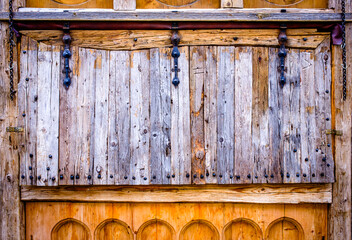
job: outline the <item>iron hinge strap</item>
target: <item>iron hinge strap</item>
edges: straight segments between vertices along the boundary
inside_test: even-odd
[[[6,130],[6,132],[17,132],[15,133],[20,132],[24,132],[24,128],[22,127],[7,127]]]
[[[63,37],[64,49],[62,55],[64,58],[64,67],[63,72],[65,73],[65,77],[63,81],[63,83],[66,89],[68,89],[71,84],[70,72],[71,72],[69,65],[69,60],[72,55],[71,51],[70,50],[70,44],[72,39],[70,35],[70,26],[69,22],[66,22],[64,25],[63,29],[64,33]]]
[[[281,87],[283,87],[284,86],[286,82],[285,71],[285,59],[287,55],[286,45],[287,43],[287,38],[286,31],[287,27],[286,24],[281,24],[280,27],[280,32],[278,38],[278,42],[279,40],[280,47],[278,55],[280,59],[279,72],[280,70],[280,80],[279,82]]]

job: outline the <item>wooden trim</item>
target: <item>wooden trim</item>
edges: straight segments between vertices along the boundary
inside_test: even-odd
[[[221,7],[224,8],[243,8],[243,0],[221,0]]]
[[[222,9],[205,11],[206,10],[180,10],[176,11],[162,10],[148,10],[126,11],[74,11],[76,10],[66,12],[60,11],[50,11],[46,9],[48,11],[28,12],[23,11],[15,14],[14,19],[17,21],[222,21],[245,22],[279,22],[283,21],[304,22],[322,22],[333,23],[341,21],[341,15],[337,13],[332,13],[328,11],[286,12],[288,13],[274,12],[260,12],[238,11]],[[0,12],[0,21],[8,21],[8,13],[4,12]],[[352,14],[348,13],[346,16],[346,21],[351,22],[352,20]]]
[[[86,202],[131,202],[135,203],[142,202],[163,202],[167,203],[176,202],[213,202],[244,203],[270,203],[274,204],[285,203],[293,204],[304,203],[331,203],[332,197],[332,193],[331,184],[297,184],[293,185],[259,185],[219,186],[146,186],[142,187],[118,186],[104,187],[100,186],[90,187],[74,187],[70,186],[52,187],[39,187],[23,186],[21,189],[21,201],[63,201]]]
[[[146,49],[160,47],[172,47],[171,40],[172,30],[72,30],[71,35],[73,40],[71,44],[73,46],[109,50],[127,50]],[[279,44],[277,38],[279,31],[278,29],[264,29],[259,31],[256,29],[239,29],[219,30],[216,29],[212,30],[179,30],[181,38],[180,46],[214,45],[225,46],[258,46],[277,47]],[[324,32],[319,32],[314,29],[291,29],[287,31],[288,40],[287,47],[295,48],[316,49],[324,40],[329,39],[330,33]],[[56,30],[27,30],[20,33],[44,44],[62,45],[62,31]],[[233,39],[236,35],[236,40]]]

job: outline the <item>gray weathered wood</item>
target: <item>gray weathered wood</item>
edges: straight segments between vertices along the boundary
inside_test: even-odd
[[[315,165],[315,152],[314,143],[316,123],[315,120],[315,82],[311,80],[314,79],[314,52],[310,51],[306,51],[302,50],[300,53],[301,83],[301,101],[300,108],[301,138],[301,166],[302,178],[301,182],[311,182],[311,164]]]
[[[243,8],[243,0],[221,0],[221,7],[224,8]]]
[[[251,183],[253,179],[246,177],[249,175],[253,175],[253,170],[254,164],[252,150],[252,110],[252,81],[253,77],[252,66],[252,48],[248,47],[237,47],[235,53],[235,107],[234,112],[236,120],[235,121],[235,140],[234,138],[235,158],[234,166],[235,174],[235,183]]]
[[[205,179],[204,142],[204,91],[205,73],[207,70],[205,66],[206,53],[205,52],[206,47],[202,46],[198,46],[196,47],[190,47],[190,103],[191,125],[191,135],[192,165],[192,183],[199,184],[205,183]]]
[[[217,89],[218,85],[217,66],[217,46],[207,46],[205,49],[206,58],[205,59],[205,71],[204,94],[204,131],[205,161],[206,183],[217,183],[217,178],[212,176],[212,174],[217,172]]]
[[[131,172],[134,178],[131,184],[148,184],[150,179],[149,170],[149,166],[150,154],[149,150],[150,142],[150,113],[149,115],[150,107],[150,94],[149,90],[150,86],[150,62],[149,64],[150,54],[148,50],[132,51],[131,60],[131,77],[130,81],[131,107],[131,140],[130,144],[131,150]]]
[[[114,10],[135,10],[136,8],[136,0],[127,0],[129,1],[123,0],[114,0],[113,5],[114,3]]]
[[[38,175],[37,185],[57,185],[58,181],[58,148],[59,126],[59,93],[58,88],[60,72],[60,48],[39,44],[38,63],[38,116],[37,139],[37,177]]]
[[[94,184],[100,185],[107,184],[110,177],[108,174],[108,107],[109,85],[109,51],[96,50],[96,54],[95,65],[94,64],[95,75],[93,80],[95,83],[95,97],[94,120],[94,169],[96,172],[94,175]]]
[[[234,146],[235,128],[235,47],[218,47],[217,58],[218,85],[217,94],[217,173],[215,173],[219,184],[233,183],[234,167],[234,158],[235,150]]]

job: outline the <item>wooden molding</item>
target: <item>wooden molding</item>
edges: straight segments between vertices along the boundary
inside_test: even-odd
[[[70,186],[52,187],[30,187],[26,186],[21,188],[21,201],[63,201],[86,202],[132,202],[136,203],[141,202],[165,203],[178,202],[211,202],[218,203],[222,202],[235,203],[273,203],[277,204],[286,203],[290,204],[307,203],[331,203],[332,199],[332,189],[331,184],[306,184],[284,185],[264,185],[244,185],[234,186],[230,185],[218,186],[147,186],[143,187],[119,186],[114,186],[106,187],[100,186],[88,187],[80,186],[74,187]]]
[[[130,50],[145,49],[159,47],[172,47],[170,39],[173,31],[168,30],[72,30],[71,35],[73,40],[71,44],[75,46],[90,48],[110,50]],[[212,45],[227,46],[263,46],[278,47],[278,42],[277,37],[279,33],[278,29],[257,30],[253,29],[209,30],[179,30],[181,38],[180,46]],[[287,47],[295,48],[316,49],[324,40],[329,39],[329,33],[323,32],[319,32],[313,29],[291,29],[287,31],[288,39]],[[39,42],[47,44],[58,45],[62,45],[62,31],[56,30],[27,30],[20,33]],[[236,35],[236,40],[233,39]]]
[[[221,0],[221,7],[224,8],[243,8],[243,0]]]

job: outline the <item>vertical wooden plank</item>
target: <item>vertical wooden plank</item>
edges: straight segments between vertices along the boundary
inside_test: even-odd
[[[301,86],[301,98],[300,111],[301,133],[301,162],[302,182],[311,182],[311,163],[314,167],[316,160],[314,144],[315,146],[315,134],[316,130],[315,113],[315,82],[311,80],[314,79],[314,52],[312,51],[300,50]]]
[[[343,132],[343,136],[335,136],[335,167],[336,181],[333,185],[333,202],[330,208],[329,215],[329,239],[335,240],[342,239],[351,239],[351,185],[351,144],[352,134],[351,129],[352,117],[351,112],[352,106],[351,81],[347,80],[347,93],[346,100],[343,100],[343,89],[342,64],[342,51],[341,46],[332,46],[333,66],[332,70],[333,82],[333,89],[332,93],[335,115],[335,124],[334,128]],[[346,40],[347,60],[347,79],[351,79],[352,75],[351,67],[352,59],[352,38],[350,37],[352,33],[352,24],[346,24],[346,36],[348,36]]]
[[[216,175],[218,183],[223,184],[232,183],[234,175],[234,156],[235,150],[234,146],[235,130],[235,47],[218,47],[217,60],[218,77],[217,104],[217,171]]]
[[[118,151],[115,168],[116,172],[117,184],[128,184],[132,183],[131,168],[131,154],[130,143],[131,125],[130,118],[131,120],[130,103],[130,71],[131,65],[130,56],[130,52],[126,51],[113,52],[113,54],[116,55],[115,61],[116,59],[116,78],[112,79],[116,85],[115,90],[116,106],[115,104],[116,111],[116,122],[117,146],[118,146],[117,151]],[[111,104],[114,104],[112,101]],[[113,61],[113,57],[111,60]]]
[[[331,146],[332,142],[332,136],[325,134],[325,130],[332,129],[331,99],[330,95],[331,89],[331,63],[330,42],[330,38],[321,43],[315,51],[316,64],[317,70],[316,74],[317,76],[317,80],[316,84],[320,84],[319,91],[321,98],[316,98],[320,100],[318,103],[323,105],[318,107],[323,110],[323,119],[319,120],[322,122],[320,131],[321,135],[321,156],[322,154],[321,162],[317,162],[318,166],[321,164],[321,172],[320,174],[323,182],[334,182],[334,165]]]
[[[38,117],[37,113],[38,109],[38,83],[37,79],[38,67],[38,43],[30,38],[28,41],[28,48],[27,52],[28,56],[28,60],[31,64],[30,69],[27,73],[28,73],[29,82],[27,86],[26,100],[27,106],[27,111],[26,115],[28,115],[27,120],[27,127],[26,131],[27,137],[27,156],[29,156],[29,160],[27,170],[27,183],[32,185],[36,185],[37,177],[36,165],[37,159],[37,125]]]
[[[59,47],[53,47],[39,43],[38,66],[38,91],[38,118],[37,141],[37,172],[38,178],[37,185],[41,186],[46,185],[52,186],[53,185],[57,185],[58,163],[58,146],[59,114],[59,76],[61,76],[60,71],[60,54]]]
[[[325,94],[326,96],[325,81],[324,61],[322,54],[320,54],[320,47],[315,51],[315,55],[314,59],[315,63],[314,65],[315,69],[315,110],[316,108],[315,114],[316,122],[314,150],[315,148],[315,157],[314,170],[312,167],[312,182],[326,182],[325,170],[326,166],[324,159],[325,159],[325,142],[326,138],[325,131],[326,123]]]
[[[27,102],[27,94],[28,90],[27,89],[29,84],[28,71],[28,53],[27,55],[28,47],[28,37],[25,36],[21,38],[20,67],[20,76],[17,93],[18,97],[18,111],[19,115],[18,120],[18,126],[24,127],[25,131],[25,134],[21,134],[18,139],[19,143],[19,148],[20,170],[20,185],[30,185],[31,181],[27,175],[29,173],[28,168],[30,164],[29,162],[30,158],[28,154],[27,145],[28,140],[27,139],[28,135],[27,133],[28,125],[27,127],[28,122],[27,120],[30,116],[26,108],[30,105]]]
[[[274,48],[269,48],[269,88],[268,92],[269,96],[269,133],[269,137],[270,141],[269,148],[270,155],[269,156],[269,183],[282,183],[282,178],[281,173],[283,173],[283,167],[282,148],[281,130],[282,118],[282,114],[279,109],[281,105],[282,90],[279,85],[279,76],[280,74],[277,69],[279,65],[278,50]]]
[[[191,167],[192,183],[199,184],[204,184],[205,171],[204,152],[204,92],[205,70],[206,72],[205,63],[205,46],[197,46],[195,47],[190,47],[190,98],[191,120],[191,136],[192,162]]]
[[[136,8],[136,0],[114,0],[114,10],[135,10]]]
[[[221,0],[221,7],[224,8],[243,8],[243,0]]]
[[[76,132],[77,140],[75,149],[76,153],[71,161],[74,161],[74,169],[73,173],[74,183],[78,185],[93,184],[93,174],[94,134],[95,91],[95,50],[90,49],[80,48],[79,51],[79,69],[77,79],[77,98],[76,103],[78,107],[77,110],[77,123]]]
[[[205,155],[206,183],[217,183],[217,178],[212,176],[212,174],[217,172],[217,90],[218,86],[217,69],[217,46],[207,46],[205,49],[205,68],[204,97],[204,135]]]
[[[191,151],[190,128],[190,95],[189,88],[190,90],[189,71],[189,47],[181,47],[180,50],[179,64],[180,72],[179,71],[180,84],[176,87],[172,85],[171,88],[171,171],[172,175],[171,182],[173,184],[187,184],[191,183]]]
[[[149,184],[149,174],[150,148],[149,150],[150,142],[150,117],[149,113],[150,109],[150,94],[149,90],[150,84],[150,69],[149,65],[150,55],[149,51],[145,50],[132,52],[131,59],[131,100],[131,166],[133,178],[132,184]]]
[[[161,120],[162,124],[161,126],[163,135],[162,136],[162,153],[161,157],[162,171],[162,184],[170,184],[171,168],[171,87],[173,87],[171,83],[172,82],[171,50],[171,48],[162,48],[160,51],[160,90],[161,113]]]
[[[94,174],[94,183],[98,185],[102,185],[107,184],[108,180],[111,176],[114,178],[114,175],[108,176],[108,151],[107,147],[108,143],[108,107],[109,85],[109,51],[100,50],[96,50],[95,69],[95,94],[94,129],[94,167],[98,174]]]
[[[299,50],[289,49],[285,60],[287,68],[286,79],[286,83],[282,90],[283,94],[282,104],[281,108],[283,120],[282,139],[284,139],[284,147],[283,151],[284,161],[284,182],[289,183],[300,182],[300,159],[301,155],[300,144],[300,121],[299,123],[300,115],[300,74],[299,59]]]
[[[150,150],[151,155],[150,164],[150,172],[151,176],[150,183],[155,184],[162,184],[162,154],[163,156],[162,143],[163,136],[162,129],[162,119],[161,110],[162,112],[161,104],[160,77],[161,79],[160,70],[160,51],[158,48],[150,49],[150,121],[151,127]]]
[[[60,136],[59,141],[59,153],[60,157],[59,162],[59,176],[60,174],[59,183],[61,185],[67,185],[74,184],[75,172],[75,161],[78,156],[77,147],[80,143],[80,132],[81,131],[77,130],[83,126],[78,126],[77,117],[78,117],[77,102],[78,80],[77,76],[79,71],[78,64],[82,61],[79,57],[80,52],[78,47],[71,47],[72,55],[69,61],[69,65],[72,72],[70,76],[71,78],[71,85],[67,90],[62,83],[62,79],[66,76],[64,72],[62,73],[61,78],[59,89],[60,89],[60,127],[59,132]],[[62,57],[62,64],[64,64],[64,60]],[[73,179],[70,178],[72,174]]]
[[[254,166],[252,150],[252,128],[251,130],[252,122],[252,80],[253,76],[252,63],[252,48],[248,47],[237,47],[235,53],[235,114],[236,118],[235,125],[235,160],[234,167],[236,178],[236,183],[251,183],[252,179],[247,177],[247,175],[253,175],[253,168]]]
[[[249,179],[253,178],[253,183],[266,183],[269,179],[270,148],[269,127],[269,97],[268,93],[269,89],[269,49],[264,47],[253,48],[252,67],[253,71],[252,100],[252,124],[251,128],[252,132],[252,150],[254,165],[253,174],[246,177]]]

